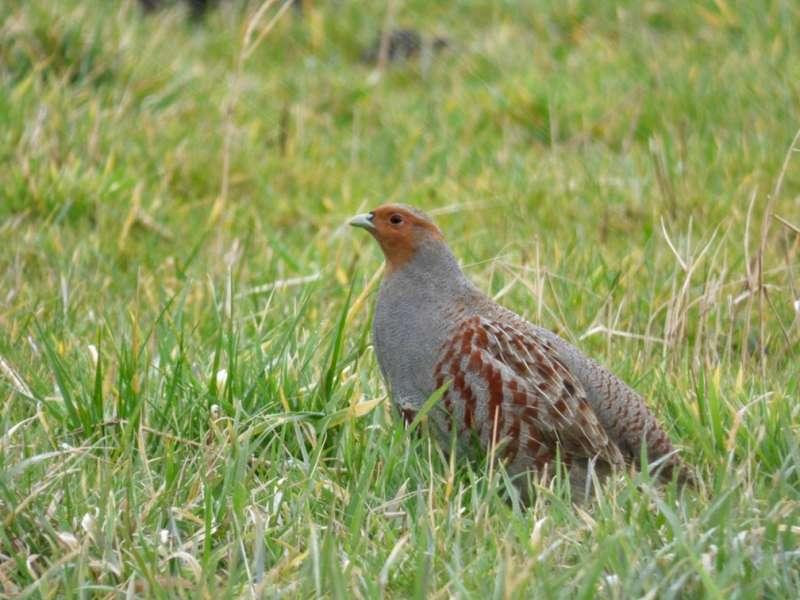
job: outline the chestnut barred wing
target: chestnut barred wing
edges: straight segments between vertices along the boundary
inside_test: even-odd
[[[477,436],[484,446],[502,442],[503,455],[509,464],[539,468],[558,455],[568,464],[575,459],[598,459],[612,466],[620,466],[625,463],[619,449],[608,437],[588,402],[584,388],[562,363],[548,341],[504,322],[473,316],[461,322],[441,349],[442,355],[435,368],[435,384],[438,388],[450,380],[450,384],[442,400],[443,406],[459,436]]]

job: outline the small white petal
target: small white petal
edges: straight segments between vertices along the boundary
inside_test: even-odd
[[[95,516],[90,511],[84,514],[81,520],[81,527],[90,537],[94,538],[94,532],[96,527],[96,523]]]
[[[707,572],[714,572],[714,562],[715,562],[718,550],[717,546],[712,543],[709,547],[709,552],[701,554],[700,560],[701,558],[701,563]]]
[[[160,529],[158,535],[159,539],[159,543],[163,545],[167,545],[169,541],[170,535],[169,531],[166,529]]]
[[[96,368],[98,363],[99,355],[97,347],[93,344],[89,344],[87,348],[93,366]]]
[[[800,298],[794,302],[794,308],[796,312],[800,315]]]
[[[226,369],[220,369],[216,374],[216,383],[218,390],[222,390],[225,386],[227,382],[228,374]]]

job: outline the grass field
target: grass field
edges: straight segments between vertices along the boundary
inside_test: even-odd
[[[0,3],[0,597],[159,597],[792,598],[800,587],[800,157],[791,151],[800,123],[800,6],[789,0],[603,3],[590,1],[318,2],[301,16],[270,3],[231,1],[193,24],[179,6],[143,18],[137,3],[94,0],[6,0]],[[427,437],[410,434],[393,414],[370,347],[369,329],[381,255],[368,236],[345,227],[347,217],[388,200],[412,203],[433,213],[471,277],[502,303],[578,344],[640,390],[700,477],[696,491],[655,486],[645,474],[619,475],[602,488],[594,502],[574,508],[563,485],[540,489],[532,506],[520,507],[499,465],[449,463]],[[416,61],[376,70],[358,59],[386,22],[449,37],[450,47],[427,65]]]

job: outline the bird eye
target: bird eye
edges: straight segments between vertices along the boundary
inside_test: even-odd
[[[397,214],[392,214],[394,215],[391,215],[389,220],[391,224],[396,225],[400,225],[403,221],[403,219],[401,215]]]

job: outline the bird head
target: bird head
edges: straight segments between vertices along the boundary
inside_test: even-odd
[[[387,262],[387,266],[390,271],[399,268],[413,258],[420,248],[432,242],[443,242],[443,236],[440,230],[425,213],[407,205],[397,204],[385,204],[367,213],[355,216],[348,223],[353,226],[366,229],[376,240],[384,253]]]

